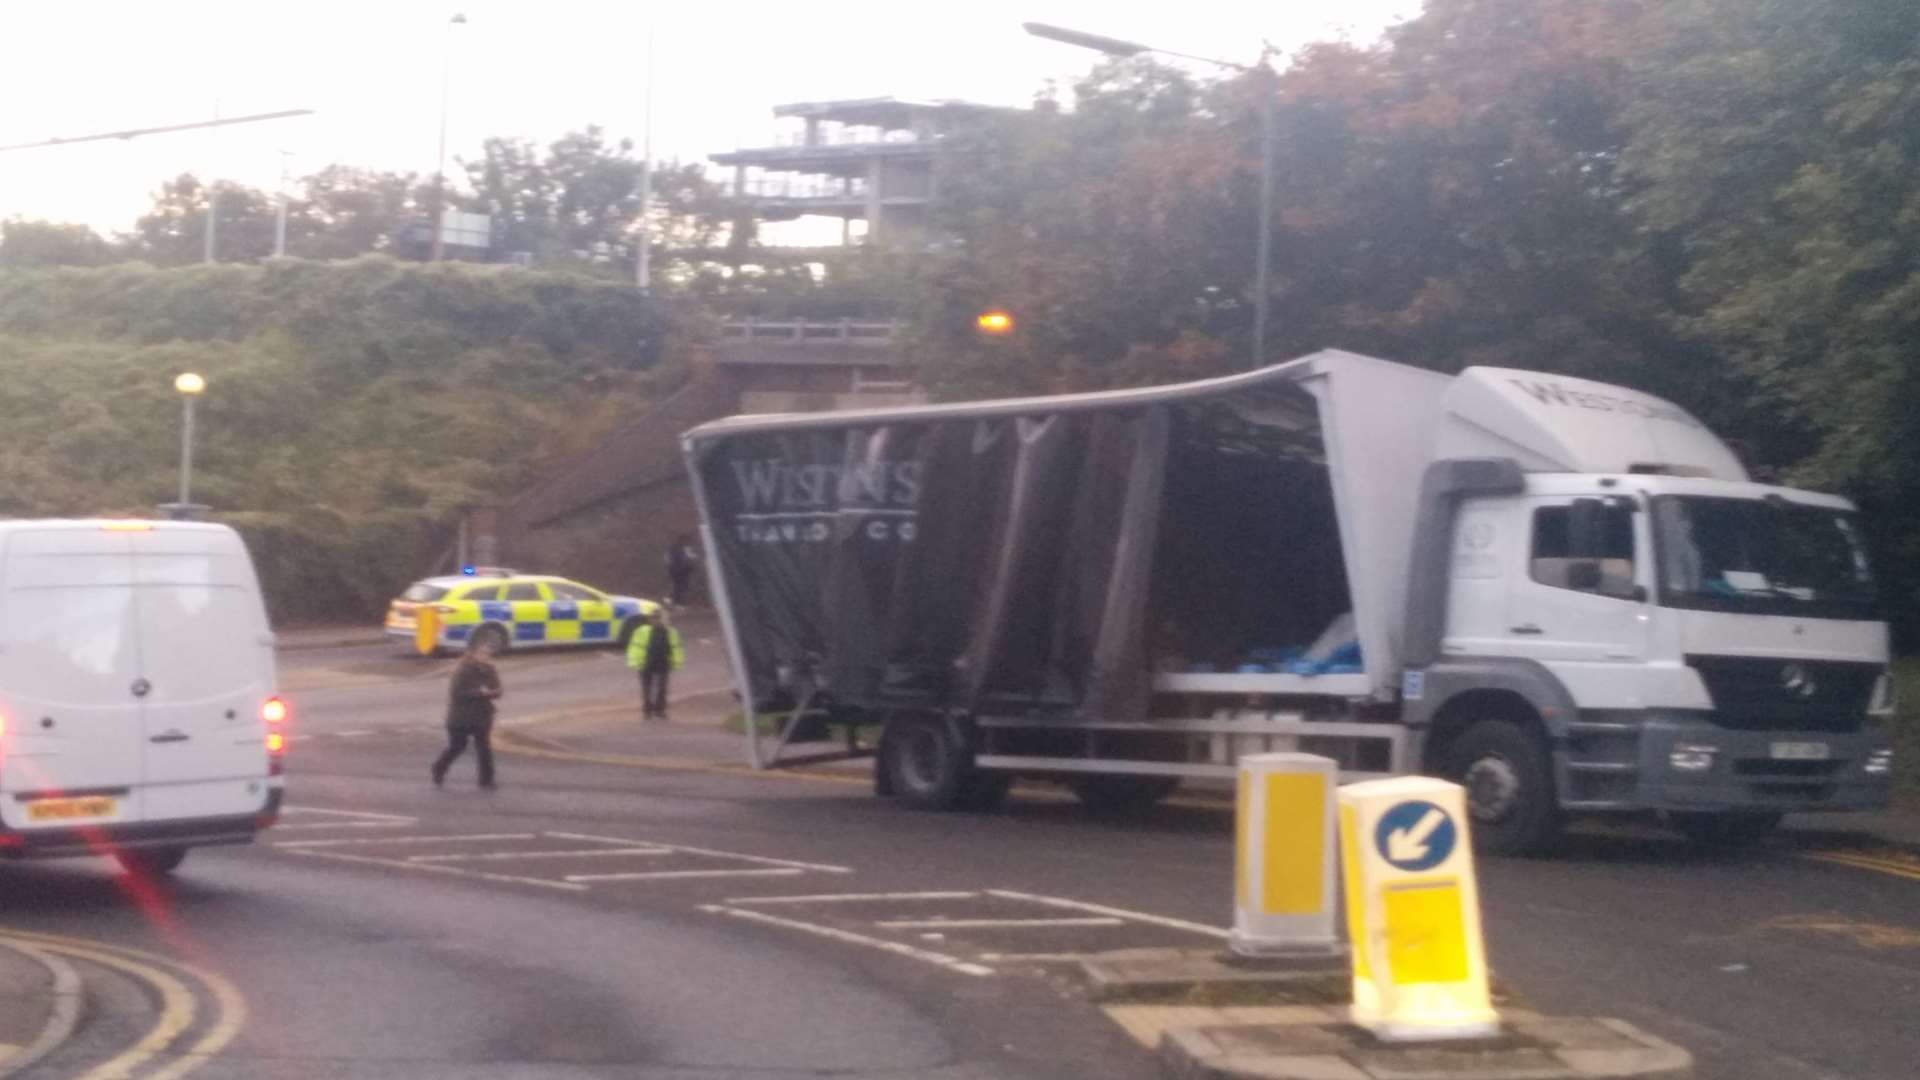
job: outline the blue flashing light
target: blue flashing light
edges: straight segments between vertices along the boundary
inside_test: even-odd
[[[475,573],[475,568],[471,565],[466,565],[461,567],[461,573],[466,576],[473,576]]]

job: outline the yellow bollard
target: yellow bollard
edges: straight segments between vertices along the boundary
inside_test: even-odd
[[[1388,1041],[1418,1041],[1486,1037],[1499,1032],[1499,1016],[1491,1006],[1474,868],[1462,788],[1446,781],[1411,776],[1346,785],[1339,790],[1341,852],[1353,971],[1352,1021]]]
[[[415,611],[416,627],[414,644],[417,652],[424,656],[431,656],[438,647],[439,621],[438,613],[431,605],[421,605]]]
[[[1342,950],[1335,929],[1334,794],[1338,779],[1338,763],[1324,757],[1295,753],[1269,753],[1240,758],[1236,806],[1236,860],[1234,926],[1228,943],[1233,954],[1249,957],[1337,957]]]

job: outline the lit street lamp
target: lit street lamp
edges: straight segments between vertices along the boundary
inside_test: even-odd
[[[181,397],[183,410],[179,492],[178,501],[160,507],[171,519],[193,519],[205,507],[190,502],[190,490],[192,459],[194,400],[205,391],[206,381],[201,375],[191,372],[179,374],[174,381],[174,388]]]
[[[1022,26],[1029,34],[1123,58],[1145,53],[1156,53],[1211,64],[1228,69],[1261,76],[1260,96],[1261,160],[1254,298],[1254,315],[1249,366],[1257,368],[1264,362],[1271,251],[1272,179],[1275,144],[1273,109],[1274,87],[1269,61],[1271,46],[1264,46],[1257,63],[1249,65],[1173,51],[1090,33],[1034,22],[1026,22]]]

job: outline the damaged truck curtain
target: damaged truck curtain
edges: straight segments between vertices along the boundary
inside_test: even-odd
[[[1145,625],[1168,458],[1170,406],[1158,403],[1126,409],[983,417],[940,417],[743,432],[696,443],[694,458],[743,660],[758,708],[785,706],[812,689],[829,688],[836,703],[863,707],[934,706],[973,712],[1036,708],[1109,716],[1142,716],[1152,691]]]

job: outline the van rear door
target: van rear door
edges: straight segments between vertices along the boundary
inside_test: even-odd
[[[237,535],[224,529],[162,527],[132,536],[136,624],[144,682],[145,811],[150,820],[247,815],[259,811],[267,800],[268,759],[261,708],[275,688],[271,639],[251,563]]]
[[[0,764],[0,819],[9,829],[57,828],[142,820],[145,738],[139,693],[141,675],[128,534],[89,528],[20,530],[10,533],[0,556],[0,711],[8,726],[6,753]]]

